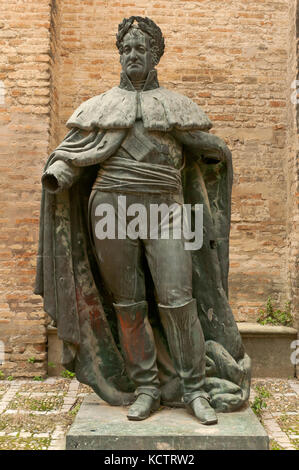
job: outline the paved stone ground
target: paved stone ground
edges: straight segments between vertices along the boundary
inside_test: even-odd
[[[0,380],[0,450],[16,449],[49,450],[63,450],[65,446],[65,436],[79,409],[85,395],[89,394],[91,389],[75,380],[57,377],[52,377],[40,382],[28,380]],[[299,450],[299,379],[254,379],[252,385],[250,403],[269,435],[272,450]]]

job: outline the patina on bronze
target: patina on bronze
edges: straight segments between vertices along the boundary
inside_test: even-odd
[[[70,132],[50,156],[42,178],[43,186],[40,223],[40,240],[35,293],[43,296],[45,310],[57,324],[58,334],[63,341],[63,363],[66,368],[75,372],[78,380],[91,386],[98,395],[112,405],[130,405],[127,418],[134,420],[145,419],[162,404],[184,406],[204,424],[217,423],[216,411],[234,411],[248,400],[250,385],[250,358],[246,355],[227,297],[227,289],[232,173],[232,155],[223,140],[208,132],[212,125],[205,113],[187,97],[160,87],[155,68],[164,52],[164,41],[160,28],[148,18],[132,17],[119,24],[117,41],[122,69],[120,85],[83,103],[67,122]],[[174,202],[204,205],[204,239],[202,248],[192,252],[184,249],[183,240],[119,239],[98,239],[94,236],[96,223],[95,208],[103,202],[117,208],[117,197],[125,194],[130,204],[137,202],[145,205]]]

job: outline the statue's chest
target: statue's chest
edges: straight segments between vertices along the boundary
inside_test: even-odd
[[[159,131],[150,131],[144,128],[143,121],[137,118],[133,127],[129,130],[127,135],[121,146],[128,158],[132,158],[138,161],[143,162],[166,165],[171,166],[177,169],[181,168],[182,164],[182,146],[170,133]]]

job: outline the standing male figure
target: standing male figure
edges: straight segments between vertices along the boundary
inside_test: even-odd
[[[67,216],[56,213],[56,233],[64,233],[56,253],[63,249],[62,259],[71,264],[59,266],[60,258],[52,270],[52,282],[45,272],[45,242],[40,249],[40,263],[43,258],[43,267],[39,267],[37,292],[47,297],[44,287],[51,284],[56,300],[55,315],[66,350],[65,355],[71,357],[74,369],[85,383],[91,383],[83,364],[91,350],[91,336],[86,331],[86,313],[90,305],[104,304],[100,290],[105,289],[112,300],[117,319],[119,341],[128,376],[135,389],[135,399],[128,412],[128,420],[143,420],[160,407],[161,394],[157,350],[149,317],[144,260],[147,264],[153,283],[162,329],[167,341],[167,348],[175,373],[180,379],[182,398],[185,405],[204,425],[218,422],[206,386],[206,360],[205,341],[198,310],[205,312],[204,300],[205,292],[197,290],[195,299],[192,272],[195,263],[189,251],[185,250],[184,239],[173,239],[173,222],[170,222],[170,236],[168,240],[162,239],[120,237],[100,239],[96,237],[97,209],[102,203],[112,206],[117,213],[119,197],[126,196],[128,204],[142,203],[147,209],[152,204],[166,203],[170,205],[184,202],[181,172],[184,165],[184,150],[189,151],[189,158],[208,166],[229,165],[231,155],[224,142],[216,136],[206,133],[212,125],[206,115],[188,98],[160,87],[155,68],[164,52],[164,41],[160,28],[148,18],[132,17],[120,23],[117,40],[122,68],[120,85],[83,103],[74,113],[68,122],[71,132],[51,156],[42,179],[44,187],[49,195],[60,197],[61,206],[68,207]],[[244,379],[244,371],[237,361],[244,357],[243,346],[228,305],[225,290],[225,274],[220,282],[221,272],[227,269],[228,260],[220,261],[212,255],[216,273],[209,277],[210,266],[198,266],[202,271],[201,276],[209,278],[206,288],[220,302],[218,317],[211,307],[206,314],[212,326],[207,336],[215,373],[219,363],[215,358],[219,352],[214,343],[219,339],[219,329],[225,325],[222,344],[231,355],[234,368],[227,367],[230,380],[236,377],[241,390]],[[89,181],[88,221],[90,240],[79,230],[84,224],[77,208],[64,198],[72,190],[87,185]],[[71,332],[66,324],[66,313],[58,307],[64,303],[57,281],[57,272],[71,269],[71,276],[67,276],[69,288],[63,293],[73,304],[72,289],[76,291],[74,307],[67,305],[75,324]],[[105,397],[103,376],[110,376],[100,364],[101,379],[95,378],[98,395]],[[207,192],[201,192],[209,211],[210,225],[213,226],[212,214],[221,212],[220,207],[211,210]],[[103,335],[104,328],[90,326],[95,337]],[[100,346],[98,353],[94,350],[95,358],[108,360]],[[227,205],[230,180],[226,178],[224,191]],[[49,297],[44,307],[50,314],[54,307]],[[88,282],[82,280],[85,275],[84,267],[88,270]],[[214,240],[208,240],[210,250],[214,249]],[[85,291],[89,282],[91,291],[87,295]],[[80,257],[85,259],[86,265],[80,264]],[[100,294],[96,300],[95,285]],[[73,230],[75,220],[77,220],[77,231]],[[93,255],[89,250],[88,244],[92,245]],[[56,209],[60,205],[56,198]],[[42,206],[42,217],[46,212]]]

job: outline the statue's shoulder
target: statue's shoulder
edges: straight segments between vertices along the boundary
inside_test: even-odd
[[[145,127],[153,129],[154,128],[161,130],[170,130],[174,128],[185,130],[199,129],[200,130],[207,130],[212,127],[212,123],[209,118],[201,108],[192,100],[188,97],[177,92],[167,89],[163,87],[159,87],[148,92],[142,93],[143,109],[145,110],[144,115]],[[154,121],[156,119],[156,126]]]
[[[193,101],[188,97],[176,92],[162,87],[160,87],[140,93],[142,116],[145,128],[152,130],[169,131],[174,128],[181,130],[209,130],[212,126],[211,121],[201,108]],[[113,87],[113,88],[82,103],[75,111],[67,122],[67,128],[78,128],[86,130],[101,129],[123,129],[133,127],[136,118],[137,108],[137,92],[123,89],[119,87]]]
[[[124,128],[131,127],[134,122],[136,113],[136,93],[128,92],[116,86],[105,92],[95,96],[85,101],[77,108],[69,119],[66,124],[69,129],[75,127],[86,130],[91,130],[95,128],[103,129],[120,128]]]

